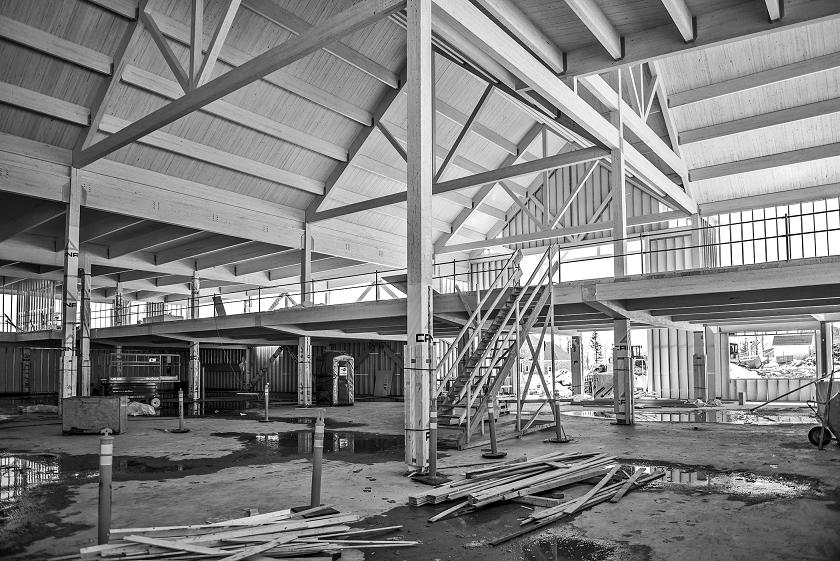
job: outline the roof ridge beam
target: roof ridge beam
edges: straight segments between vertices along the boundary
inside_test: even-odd
[[[352,32],[361,29],[403,7],[405,0],[364,0],[359,3],[314,27],[302,34],[257,56],[246,63],[191,91],[180,98],[149,114],[109,137],[83,150],[74,159],[74,167],[83,167],[204,106],[308,55]]]

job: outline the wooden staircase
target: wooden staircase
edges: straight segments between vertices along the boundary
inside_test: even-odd
[[[551,294],[550,280],[560,264],[548,267],[540,276],[539,271],[546,261],[544,256],[524,286],[510,286],[512,279],[518,281],[521,274],[518,254],[514,254],[491,288],[507,274],[508,278],[483,318],[478,317],[492,295],[490,290],[455,340],[460,345],[453,345],[446,354],[457,352],[456,366],[448,372],[438,372],[441,382],[437,392],[438,426],[438,447],[462,448],[467,442],[469,437],[481,428],[488,406],[496,397],[505,380],[514,369],[521,348],[533,327],[544,313]],[[445,354],[438,366],[439,370],[447,357]],[[510,274],[510,267],[515,268],[517,274]]]

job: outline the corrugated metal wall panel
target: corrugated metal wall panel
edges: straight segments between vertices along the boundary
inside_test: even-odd
[[[597,222],[611,222],[611,205],[607,203],[601,206],[610,194],[610,169],[600,164],[587,180],[584,186],[572,202],[560,222],[559,227],[579,226]],[[550,212],[554,217],[558,210],[569,197],[586,173],[587,164],[562,168],[551,173],[549,177],[549,204]],[[660,202],[633,185],[628,185],[628,216],[639,216],[660,213]],[[520,209],[514,215],[501,233],[502,236],[512,236],[539,232],[541,228],[533,223]],[[668,227],[668,222],[661,222],[628,228],[628,235],[661,230]],[[545,246],[556,239],[522,243],[515,247],[522,249]],[[611,237],[609,231],[589,233],[587,239],[594,240]],[[527,206],[535,215],[540,216],[541,212],[535,203],[529,199]],[[533,194],[536,199],[542,201],[542,187]],[[597,209],[598,215],[593,217]]]
[[[694,395],[691,382],[693,365],[694,343],[693,337],[689,332],[673,329],[650,329],[648,333],[648,387],[662,398],[669,399],[688,399]]]

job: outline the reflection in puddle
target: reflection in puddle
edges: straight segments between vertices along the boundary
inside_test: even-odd
[[[744,411],[730,410],[701,410],[675,413],[636,411],[634,415],[635,422],[707,423],[764,425],[795,424],[812,424],[816,421],[813,416],[781,413],[777,414],[755,414]],[[615,415],[612,411],[596,410],[576,410],[562,412],[563,415],[592,418],[615,419]]]
[[[650,561],[650,547],[642,545],[630,545],[625,542],[616,542],[592,539],[577,536],[556,535],[552,536],[542,536],[523,545],[523,561]],[[562,529],[560,533],[569,533]]]
[[[58,481],[61,473],[58,457],[51,455],[13,455],[1,454],[0,459],[0,520],[6,517],[6,513],[26,493],[44,484]]]
[[[391,435],[374,435],[350,432],[325,431],[324,442],[324,453],[365,454],[403,450],[404,442],[402,437]],[[288,451],[294,447],[297,455],[307,456],[313,453],[314,433],[307,431],[292,432],[263,434],[255,434],[255,442],[271,450]]]
[[[761,502],[781,498],[790,498],[821,495],[816,482],[808,479],[780,475],[776,476],[760,475],[749,472],[722,472],[652,464],[641,462],[632,461],[621,464],[625,470],[642,469],[648,474],[658,469],[665,470],[665,476],[648,484],[644,489],[681,488],[688,491],[723,494],[753,502]]]

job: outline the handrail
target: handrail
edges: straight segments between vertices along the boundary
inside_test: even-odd
[[[502,326],[506,325],[510,318],[515,308],[524,296],[525,292],[524,289],[516,298],[507,314],[504,318],[500,325],[500,329],[490,339],[485,350],[479,359],[477,364],[484,360],[489,350],[494,344],[500,335]],[[540,260],[534,268],[531,275],[527,281],[526,286],[530,285],[534,281],[538,271],[539,271],[548,255],[548,250],[543,255]],[[533,295],[529,298],[528,305],[532,300],[536,291],[531,291]],[[540,284],[545,275],[550,268],[540,277]],[[463,389],[459,394],[458,399],[463,398]],[[461,353],[458,360],[460,360],[460,356],[466,351],[466,347]],[[439,390],[435,395],[439,395]]]
[[[491,296],[493,287],[499,282],[505,272],[509,269],[511,264],[515,262],[518,268],[519,259],[521,258],[521,250],[517,250],[511,256],[494,279],[486,291],[485,296],[481,299],[473,312],[454,340],[456,342],[460,340],[472,326],[472,324],[480,313],[484,305]],[[516,275],[512,274],[507,279],[491,305],[491,309],[497,305],[502,295],[513,280]],[[444,365],[453,349],[457,348],[457,343],[453,343],[440,359],[435,369],[434,373],[435,377],[443,364]],[[441,382],[440,386],[436,388],[433,398],[437,398],[440,393],[443,386],[448,380],[450,376],[446,376]],[[465,346],[454,361],[457,369],[457,364],[462,357],[468,346]],[[487,320],[487,316],[476,327],[478,330]]]
[[[486,358],[487,353],[492,346],[497,343],[502,331],[501,327],[507,325],[514,310],[519,306],[520,302],[525,295],[525,290],[516,297],[513,305],[501,323],[499,331],[491,338],[485,351],[479,359],[477,365]],[[540,289],[546,287],[551,288],[550,284],[544,286],[543,283],[547,276],[550,280],[556,270],[554,264],[550,264],[540,277],[539,282],[536,289],[531,291],[524,307],[527,309],[532,303]],[[534,281],[537,272],[541,267],[545,259],[550,254],[550,247],[543,255],[535,268],[528,282],[529,286]],[[487,374],[482,376],[482,380],[487,377],[498,360],[495,360],[487,370]],[[506,343],[510,337],[511,331],[504,335],[503,343]],[[458,400],[463,397],[464,389],[458,394]],[[470,407],[477,396],[476,394],[467,406]],[[472,376],[470,376],[470,381],[472,380]],[[480,365],[477,369],[481,369]]]

